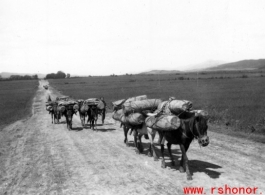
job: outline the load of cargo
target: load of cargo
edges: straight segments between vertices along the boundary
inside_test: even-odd
[[[155,116],[151,116],[146,118],[145,120],[146,126],[151,128],[154,129],[159,130],[170,131],[178,129],[180,126],[180,121],[179,117],[178,117],[174,115],[161,115],[157,117]]]
[[[189,112],[192,108],[192,102],[185,100],[180,100],[172,99],[174,100],[164,101],[159,105],[157,111],[155,112],[159,112],[162,111],[166,114],[173,114],[178,115],[184,112]]]
[[[148,112],[152,112],[156,110],[158,106],[162,101],[159,99],[147,99],[147,95],[143,95],[139,96],[133,97],[126,99],[120,100],[113,102],[112,103],[114,107],[113,119],[119,121],[124,124],[131,126],[137,126],[143,124],[147,115],[145,114],[146,110]]]
[[[145,100],[147,99],[147,95],[139,95],[141,96],[132,97],[125,99],[123,99],[112,102],[113,108],[113,110],[117,110],[122,109],[122,105],[126,102],[126,103],[139,100]]]
[[[97,108],[101,110],[105,108],[105,105],[102,100],[101,100],[97,98],[90,98],[84,101],[84,103],[85,103],[89,106],[97,106]]]
[[[129,98],[132,100],[127,102],[125,99],[116,101],[111,104],[115,107],[120,109],[114,111],[113,115],[113,119],[121,122],[130,126],[142,125],[145,122],[146,126],[157,130],[171,131],[176,130],[180,127],[180,120],[183,118],[187,118],[191,117],[195,115],[200,115],[204,117],[208,117],[208,112],[201,110],[192,110],[192,102],[187,100],[178,100],[172,96],[168,101],[163,101],[163,102],[159,99],[147,99],[146,95],[144,100],[136,100],[136,98]]]
[[[117,121],[118,121],[122,122],[121,119],[124,115],[123,110],[121,109],[118,110],[113,112],[112,118]]]
[[[57,105],[57,102],[53,101],[49,101],[45,103],[46,105],[46,110],[48,111],[52,111],[54,106]]]
[[[148,110],[151,112],[155,111],[158,107],[159,104],[161,104],[162,100],[158,99],[147,99],[145,100],[140,100],[128,102],[125,102],[122,107],[125,115],[127,115],[133,113],[142,112]]]

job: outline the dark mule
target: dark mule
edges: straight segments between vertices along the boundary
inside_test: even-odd
[[[125,124],[121,122],[120,128],[121,126],[123,129],[125,138],[124,139],[124,143],[125,143],[127,147],[129,147],[128,136],[128,132],[131,136],[132,132],[134,132],[134,141],[135,147],[137,147],[137,143],[135,138],[136,134],[135,136],[136,130],[135,132],[136,128],[137,127],[133,127],[129,125]],[[129,132],[130,130],[130,134]]]
[[[88,110],[88,105],[83,102],[85,101],[81,101],[77,104],[79,105],[79,109],[78,109],[81,122],[81,123],[84,128],[85,124],[85,118],[87,114]]]
[[[187,151],[193,139],[198,139],[199,145],[204,147],[208,145],[209,143],[209,138],[207,135],[207,131],[208,127],[207,122],[208,118],[204,116],[195,114],[196,113],[192,113],[193,116],[188,118],[183,119],[182,117],[180,120],[180,126],[177,130],[173,131],[158,131],[160,137],[161,143],[160,141],[162,160],[162,165],[161,163],[162,169],[166,167],[165,163],[164,154],[164,143],[165,139],[168,143],[167,144],[168,151],[170,156],[172,166],[176,165],[175,164],[172,154],[171,150],[171,146],[172,144],[176,144],[180,145],[180,150],[181,148],[182,155],[180,163],[180,169],[179,167],[180,172],[185,172],[184,166],[186,169],[187,179],[191,181],[192,177],[189,168],[188,162]]]
[[[53,107],[50,111],[49,109],[49,114],[51,114],[52,124],[55,123],[54,112]]]
[[[70,130],[72,129],[72,119],[74,114],[76,114],[77,110],[75,110],[73,105],[69,105],[65,106],[65,111],[64,109],[63,115],[65,116],[67,125],[67,129]]]
[[[143,125],[134,126],[133,128],[134,132],[134,143],[136,148],[136,152],[140,154],[141,153],[143,152],[143,148],[141,138],[142,140],[142,136],[146,137],[145,138],[145,139],[149,139],[150,142],[149,147],[148,156],[150,157],[154,156],[154,160],[156,161],[158,160],[158,156],[155,150],[154,142],[155,134],[156,136],[156,131],[152,129],[148,128],[147,127],[145,123],[141,124]]]
[[[87,124],[89,121],[90,127],[90,128],[94,130],[95,128],[96,122],[97,124],[98,114],[98,109],[96,105],[90,105],[87,114],[88,112],[88,117]]]

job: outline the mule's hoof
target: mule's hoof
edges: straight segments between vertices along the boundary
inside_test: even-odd
[[[187,180],[192,180],[192,176],[188,175],[187,178]]]
[[[127,142],[126,141],[126,146],[129,147],[129,143]]]
[[[161,165],[161,168],[166,168],[166,166],[163,162]]]
[[[185,171],[183,167],[180,167],[179,170],[181,173],[184,173]]]
[[[156,157],[154,157],[154,161],[158,161],[158,158]]]
[[[140,152],[137,148],[136,150],[136,154],[140,154]]]

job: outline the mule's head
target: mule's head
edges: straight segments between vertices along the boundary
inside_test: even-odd
[[[198,138],[198,141],[200,145],[204,147],[208,145],[209,143],[209,138],[207,134],[208,125],[207,123],[208,121],[208,117],[200,114],[195,114],[194,125],[194,130],[193,132],[196,138]]]

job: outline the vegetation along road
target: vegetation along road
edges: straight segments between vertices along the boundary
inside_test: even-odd
[[[0,194],[92,194],[184,194],[183,187],[203,187],[203,194],[218,194],[218,188],[223,189],[230,187],[235,193],[236,188],[242,187],[251,189],[256,188],[255,194],[265,194],[265,180],[264,165],[265,159],[264,144],[220,134],[209,131],[210,143],[206,148],[200,148],[197,141],[193,142],[188,152],[191,170],[193,174],[193,180],[187,181],[186,174],[178,172],[178,164],[174,167],[170,166],[169,157],[166,158],[167,168],[162,170],[160,161],[155,161],[147,155],[148,140],[144,140],[145,154],[137,155],[133,146],[133,137],[129,135],[130,147],[126,147],[123,142],[124,136],[119,124],[114,122],[109,112],[103,126],[97,126],[98,131],[93,131],[88,128],[81,128],[79,116],[73,116],[73,131],[67,131],[64,117],[59,124],[52,124],[50,115],[45,109],[45,104],[48,93],[53,99],[60,93],[51,87],[47,90],[42,88],[46,81],[41,81],[32,106],[33,114],[28,120],[18,121],[6,127],[1,131],[0,144]],[[178,146],[173,146],[174,159],[179,159],[180,151]]]

